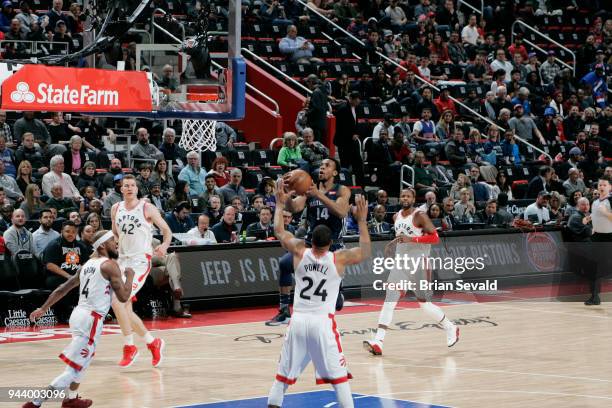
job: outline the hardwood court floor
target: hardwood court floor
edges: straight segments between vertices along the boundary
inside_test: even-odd
[[[402,303],[394,315],[395,330],[388,332],[383,357],[372,357],[362,350],[362,341],[371,337],[369,329],[377,326],[378,311],[338,315],[337,319],[349,368],[354,376],[351,386],[354,393],[380,396],[429,404],[456,407],[612,407],[612,303],[604,303],[598,307],[587,308],[580,303],[514,301],[509,302],[453,304],[443,307],[448,316],[461,323],[461,340],[454,348],[447,349],[443,331],[430,324],[421,312],[408,303]],[[261,321],[191,328],[162,330],[156,333],[167,341],[165,362],[161,369],[151,369],[149,352],[140,342],[140,359],[130,368],[120,370],[116,365],[121,347],[121,336],[103,335],[81,389],[83,395],[94,400],[94,407],[134,408],[182,406],[266,396],[274,377],[285,327],[265,327]],[[67,343],[67,338],[33,342],[0,345],[0,386],[43,386],[63,370],[65,365],[56,357]],[[313,370],[310,366],[288,392],[326,390],[328,386],[315,386]],[[318,408],[313,403],[294,407]],[[50,407],[61,405],[56,402],[44,405]],[[0,403],[0,407],[21,405]],[[612,300],[610,294],[603,299]]]

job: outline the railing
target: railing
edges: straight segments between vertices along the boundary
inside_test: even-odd
[[[413,167],[406,165],[402,165],[400,173],[400,191],[405,187],[414,188],[415,184],[415,173]],[[408,183],[408,182],[404,180],[404,172],[406,171],[410,171],[412,176],[411,179],[411,183]]]
[[[41,41],[13,40],[0,40],[0,52],[6,52],[6,45],[14,44],[24,46],[20,49],[16,48],[16,54],[21,54],[28,55],[32,57],[38,57],[46,55],[52,55],[56,54],[67,55],[69,51],[69,44],[65,42]],[[58,52],[53,52],[51,48],[63,48]],[[49,46],[49,50],[44,48],[45,45]],[[44,49],[40,51],[39,46]]]
[[[294,84],[304,91],[309,95],[313,92],[298,81],[288,75],[273,65],[263,59],[251,51],[246,48],[241,48],[241,52],[248,54],[257,60],[261,62],[267,67],[273,70],[282,76],[287,80]]]
[[[480,9],[478,9],[464,0],[459,0],[457,6],[458,9],[461,5],[464,5],[472,10],[476,13],[480,14],[482,16],[484,13],[484,0],[480,0]]]
[[[269,146],[270,150],[274,150],[275,145],[279,142],[282,142],[283,140],[282,136],[281,138],[275,138],[271,141]]]
[[[169,14],[164,9],[156,8],[153,12],[151,19],[151,39],[153,44],[155,37],[155,28],[161,31],[165,34],[169,36],[177,42],[182,44],[185,38],[185,29],[184,24],[178,24],[181,30],[181,35],[182,39],[180,39],[155,22],[156,13],[160,13],[165,16]]]
[[[147,42],[145,43],[152,43],[152,37],[151,33],[145,30],[141,29],[130,28],[128,31],[128,34],[139,34],[147,37]]]
[[[365,149],[366,149],[366,145],[369,140],[374,140],[374,138],[370,136],[371,137],[366,137],[363,141],[362,143],[360,140],[360,150],[362,157],[362,161],[365,163],[367,160],[367,155]]]
[[[559,43],[554,40],[548,36],[540,32],[533,27],[520,20],[515,20],[511,27],[511,41],[514,42],[515,32],[515,28],[517,24],[526,29],[538,35],[542,38],[562,49],[571,55],[573,59],[573,67],[560,59],[555,57],[555,60],[566,67],[572,70],[574,76],[575,76],[576,64],[576,57],[575,53],[566,47]],[[528,40],[523,37],[523,42],[531,46],[541,52],[545,53],[547,52],[535,44]]]
[[[301,0],[295,0],[305,6],[308,10],[314,13],[331,25],[362,46],[366,45],[358,38],[354,36],[343,28],[320,13],[316,10],[310,7]],[[475,111],[452,96],[448,97],[456,104],[480,119],[490,125],[496,125],[502,133],[506,130],[500,127],[488,118]],[[375,53],[381,58],[400,69],[407,72],[409,70],[402,66],[394,60],[379,52]],[[546,152],[519,138],[516,139],[530,146],[535,150],[545,155],[552,162],[552,157]],[[414,78],[426,84],[431,88],[439,92],[439,88],[417,75]]]

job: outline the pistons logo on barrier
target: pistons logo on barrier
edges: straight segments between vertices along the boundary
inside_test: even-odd
[[[529,261],[536,270],[542,272],[549,272],[557,270],[559,266],[559,260],[560,258],[558,245],[554,238],[548,233],[542,232],[533,232],[526,235],[526,250]]]

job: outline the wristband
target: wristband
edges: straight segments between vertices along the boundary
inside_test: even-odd
[[[438,234],[436,230],[432,231],[434,232],[418,237],[412,237],[411,242],[415,243],[426,244],[435,244],[439,243],[439,238]]]

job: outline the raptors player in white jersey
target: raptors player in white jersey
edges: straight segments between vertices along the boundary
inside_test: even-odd
[[[34,322],[40,318],[56,303],[74,288],[79,287],[79,302],[72,312],[69,323],[72,334],[72,341],[59,356],[67,365],[65,371],[53,380],[49,386],[49,390],[63,391],[68,397],[62,403],[62,408],[84,408],[92,405],[92,400],[78,398],[77,391],[85,371],[91,362],[101,333],[104,319],[110,308],[112,293],[121,303],[129,300],[131,294],[134,271],[128,267],[125,271],[126,281],[116,261],[118,256],[117,249],[117,244],[111,231],[100,231],[94,237],[94,254],[82,267],[79,271],[53,292],[42,306],[31,313],[30,319]],[[24,404],[22,408],[32,408],[42,406],[43,400],[39,399]]]
[[[439,243],[439,238],[435,228],[428,216],[421,210],[414,207],[416,196],[415,190],[410,189],[403,189],[400,194],[401,209],[394,217],[394,226],[396,238],[389,243],[385,250],[385,256],[395,253],[401,257],[407,256],[414,259],[427,259],[430,254],[431,244]],[[459,330],[445,315],[440,308],[431,302],[432,290],[420,290],[421,281],[431,282],[431,270],[422,261],[415,271],[394,268],[390,272],[387,282],[398,283],[402,281],[413,282],[415,289],[414,293],[422,310],[445,329],[447,337],[447,346],[452,347],[459,340]],[[392,320],[394,310],[399,300],[405,293],[401,291],[387,289],[385,300],[379,317],[378,328],[374,339],[363,342],[364,348],[374,355],[382,355],[383,343],[386,331]]]
[[[132,287],[132,300],[145,283],[146,278],[150,271],[152,254],[161,257],[165,256],[172,238],[172,233],[157,208],[144,200],[139,200],[137,196],[138,190],[135,177],[131,175],[127,175],[123,178],[121,190],[124,201],[114,204],[111,210],[112,224],[112,231],[118,239],[119,245],[118,251],[119,255],[118,262],[121,268],[130,268],[134,270],[135,275]],[[119,363],[120,367],[129,367],[139,355],[138,350],[134,343],[133,335],[134,331],[143,338],[152,355],[152,365],[157,368],[162,362],[163,358],[164,340],[153,337],[133,310],[132,302],[122,303],[114,299],[112,303],[112,307],[124,337],[123,357]],[[163,235],[163,243],[154,250],[152,246],[153,224],[157,226]]]
[[[285,249],[292,253],[295,271],[295,298],[292,319],[286,333],[276,378],[268,396],[268,407],[272,408],[281,407],[287,387],[295,382],[311,360],[314,364],[317,384],[332,384],[336,392],[339,406],[345,408],[354,407],[348,380],[350,376],[347,369],[334,316],[336,309],[336,302],[343,274],[346,266],[362,262],[371,252],[369,235],[366,221],[367,217],[367,203],[361,195],[356,195],[354,215],[358,222],[360,234],[359,247],[330,253],[330,247],[333,241],[331,229],[323,224],[317,226],[312,230],[311,248],[307,248],[304,240],[297,239],[289,232],[284,229],[283,212],[287,197],[285,188],[280,181],[277,187],[274,227],[276,235]]]

